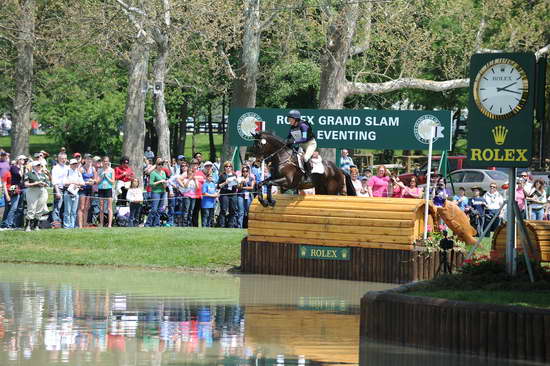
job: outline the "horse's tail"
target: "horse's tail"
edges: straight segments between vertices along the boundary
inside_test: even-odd
[[[349,174],[344,171],[340,169],[341,173],[344,174],[345,178],[346,187],[347,195],[350,196],[355,196],[358,194],[357,193],[353,184],[350,174]]]

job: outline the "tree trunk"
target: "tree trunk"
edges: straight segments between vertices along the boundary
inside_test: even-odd
[[[33,52],[35,21],[35,13],[36,7],[35,0],[23,0],[20,2],[21,10],[21,14],[18,18],[17,25],[17,41],[16,45],[17,55],[17,59],[15,72],[16,84],[16,90],[14,102],[14,117],[11,140],[12,145],[11,154],[14,157],[24,154],[29,155],[29,134],[31,126],[31,118],[33,75]]]
[[[147,91],[147,78],[149,55],[150,52],[149,47],[143,40],[137,39],[132,46],[130,54],[128,86],[128,96],[125,113],[123,148],[123,154],[129,157],[130,161],[130,166],[141,181],[141,173],[143,165],[144,149],[145,127],[144,114]]]
[[[209,141],[210,159],[211,163],[216,161],[216,148],[214,143],[214,139],[212,121],[212,109],[211,100],[208,105],[208,127]]]
[[[191,139],[191,150],[190,159],[192,158],[196,151],[196,138],[197,130],[198,130],[200,126],[200,122],[198,120],[197,115],[197,111],[198,110],[194,109],[193,118],[193,129]]]
[[[187,119],[189,115],[188,110],[188,101],[185,97],[182,106],[181,104],[179,118],[180,119],[179,124],[179,133],[180,137],[178,141],[177,150],[178,155],[184,155],[187,131]]]
[[[163,34],[157,34],[155,38],[157,46],[158,53],[157,58],[154,64],[153,69],[155,81],[154,91],[155,115],[155,127],[158,138],[158,149],[157,156],[162,158],[163,160],[170,161],[170,133],[167,113],[166,111],[164,94],[165,86],[164,82],[167,71],[167,64],[166,64],[169,53],[169,42],[167,36]]]
[[[238,77],[233,81],[231,102],[231,106],[235,108],[254,108],[256,105],[258,63],[260,51],[260,37],[261,33],[260,14],[260,0],[246,0],[244,32],[241,53],[239,73]],[[226,132],[222,152],[222,161],[229,160],[232,154],[232,147],[229,145],[228,136]]]
[[[329,25],[327,32],[327,43],[321,58],[321,70],[320,83],[319,106],[322,109],[342,109],[347,95],[346,63],[349,57],[356,26],[359,9],[359,4],[355,2],[344,6],[339,14],[335,16],[331,25]],[[332,148],[323,148],[318,150],[323,158],[323,159],[335,161],[336,157],[336,149]]]

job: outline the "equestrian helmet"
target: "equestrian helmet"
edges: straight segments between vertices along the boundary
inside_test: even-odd
[[[301,119],[301,115],[300,111],[296,110],[290,110],[287,115],[287,117],[292,118],[299,120]]]

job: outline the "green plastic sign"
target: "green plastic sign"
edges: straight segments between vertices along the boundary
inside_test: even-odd
[[[351,249],[349,248],[336,247],[318,246],[312,246],[300,245],[298,253],[298,258],[305,259],[311,259],[334,260],[351,260]]]
[[[432,126],[436,126],[438,131],[434,139],[433,149],[444,151],[451,149],[452,131],[451,127],[452,115],[451,111],[371,110],[325,110],[301,109],[302,119],[308,121],[313,127],[318,147],[326,148],[395,149],[427,150]],[[288,137],[289,125],[287,118],[288,109],[242,109],[236,108],[231,110],[229,117],[229,132],[230,144],[234,146],[249,146],[253,144],[253,133],[263,130],[270,131],[283,138]]]

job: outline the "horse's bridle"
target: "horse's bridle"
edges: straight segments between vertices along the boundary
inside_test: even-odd
[[[282,145],[281,148],[270,154],[266,157],[261,160],[265,161],[268,161],[273,157],[277,155],[287,147],[286,145]],[[286,163],[292,159],[292,152],[291,154],[290,152],[289,157],[286,161],[282,162],[281,163],[281,164],[285,164]],[[254,139],[260,141],[262,140],[260,139]]]

